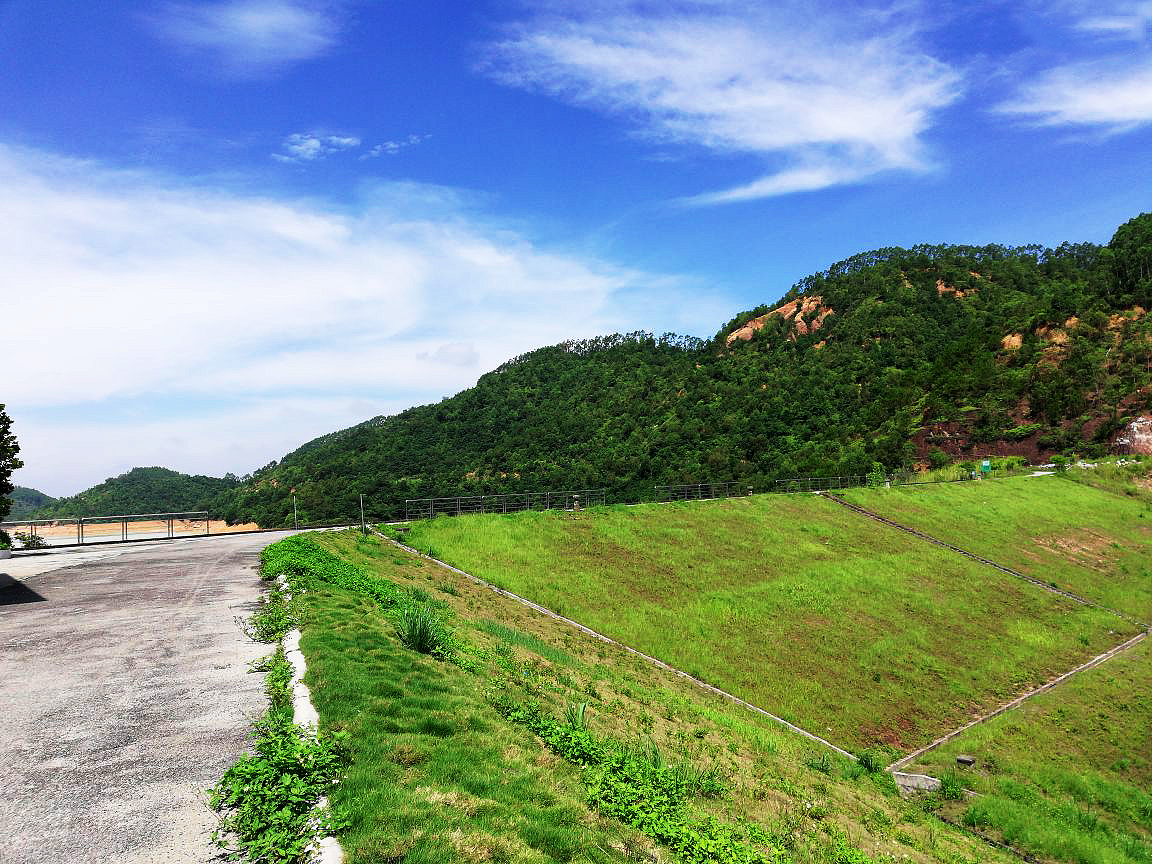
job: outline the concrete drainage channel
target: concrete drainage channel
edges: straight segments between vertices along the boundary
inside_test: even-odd
[[[309,688],[303,681],[307,668],[304,656],[300,649],[301,631],[294,629],[284,636],[281,643],[287,660],[292,664],[293,672],[290,687],[293,698],[293,720],[297,725],[308,726],[316,732],[319,722],[318,713],[311,701]],[[343,864],[344,857],[342,848],[335,837],[327,836],[318,841],[313,858],[314,864]],[[285,577],[281,575],[277,580],[285,594],[290,597],[289,586]],[[326,797],[317,801],[317,810],[327,807],[328,802]]]

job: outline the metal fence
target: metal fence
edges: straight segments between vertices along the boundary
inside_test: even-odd
[[[133,514],[126,515],[39,520],[12,521],[0,523],[0,528],[12,534],[21,533],[37,538],[34,545],[82,545],[138,539],[162,539],[211,533],[207,510],[175,513]]]
[[[753,494],[753,487],[747,484],[734,481],[692,484],[658,485],[654,487],[657,502],[718,499],[744,496]]]
[[[845,475],[833,477],[815,477],[793,478],[776,480],[770,491],[774,493],[788,493],[817,492],[862,487],[879,482],[879,478],[872,475]],[[884,474],[883,485],[906,485],[913,476],[908,473]]]
[[[547,510],[554,509],[575,510],[606,504],[606,489],[537,492],[413,499],[405,499],[405,516],[406,520],[427,519],[439,515],[461,515],[471,513],[508,513],[529,510]]]

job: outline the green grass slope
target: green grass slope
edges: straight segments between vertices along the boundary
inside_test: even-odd
[[[962,754],[976,758],[975,766],[960,769],[959,780],[980,794],[978,798],[949,805],[944,812],[951,818],[1046,860],[1120,863],[1152,861],[1152,642],[1145,638],[1136,648],[1074,677],[1011,712],[976,727],[936,750],[928,752],[910,769],[941,775],[956,769],[955,757]]]
[[[718,502],[599,509],[575,514],[554,512],[435,519],[412,526],[410,543],[493,583],[531,599],[676,666],[852,750],[883,744],[894,751],[908,751],[1119,643],[1137,629],[1101,611],[1087,608],[893,529],[886,529],[825,499],[808,496],[759,496]]]
[[[1053,585],[1146,622],[1152,622],[1152,505],[1137,497],[1118,495],[1058,476],[1008,478],[955,485],[846,490],[842,495],[853,503]]]
[[[353,761],[347,778],[329,795],[338,816],[350,824],[340,837],[350,864],[449,862],[736,861],[721,848],[695,859],[683,858],[622,821],[605,815],[595,794],[603,769],[572,767],[523,725],[510,723],[495,707],[500,704],[538,704],[546,714],[563,719],[568,707],[584,703],[583,721],[595,737],[620,741],[636,753],[661,753],[666,765],[714,773],[725,787],[722,796],[692,799],[686,815],[701,825],[738,825],[738,836],[757,836],[776,864],[893,864],[897,862],[968,864],[1014,860],[1010,856],[937,819],[925,802],[901,800],[886,774],[868,774],[771,722],[630,654],[506,598],[441,567],[406,554],[381,539],[340,532],[308,536],[422,606],[436,608],[453,629],[458,665],[411,651],[398,640],[394,616],[364,596],[331,584],[317,584],[297,598],[310,688],[324,728],[348,730]],[[633,816],[640,821],[663,806],[651,799]]]

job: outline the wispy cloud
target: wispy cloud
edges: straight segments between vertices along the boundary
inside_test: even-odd
[[[183,3],[172,4],[150,19],[158,32],[185,48],[207,55],[211,62],[205,69],[243,77],[267,75],[289,65],[316,57],[334,46],[340,27],[332,10],[298,0],[225,0],[221,2],[195,4]]]
[[[663,144],[679,141],[720,153],[761,155],[772,169],[766,176],[735,189],[702,195],[697,200],[708,203],[777,195],[863,180],[885,170],[924,170],[929,163],[921,140],[937,112],[958,98],[961,81],[959,73],[918,48],[918,30],[907,7],[885,11],[828,11],[827,5],[741,3],[704,0],[670,4],[658,13],[630,2],[596,4],[551,14],[523,24],[491,49],[483,68],[509,85],[542,90],[562,99],[625,118],[642,134]]]
[[[387,155],[394,155],[407,148],[418,145],[428,139],[431,135],[422,135],[412,134],[402,139],[385,141],[370,148],[362,157],[366,159]]]
[[[0,295],[6,298],[0,368],[28,372],[7,377],[4,393],[27,457],[22,482],[69,493],[137,464],[158,464],[207,473],[245,472],[318,434],[457,391],[511,356],[566,339],[637,328],[696,332],[715,318],[714,307],[727,302],[693,282],[634,270],[603,260],[541,246],[531,238],[477,215],[476,203],[450,190],[411,184],[384,184],[367,190],[355,209],[335,208],[331,203],[281,200],[192,185],[169,176],[115,171],[97,165],[0,147],[0,217],[8,227],[0,236]]]
[[[1060,54],[1051,64],[1023,77],[1014,94],[996,107],[998,113],[1020,116],[1043,126],[1090,126],[1114,134],[1152,123],[1152,49],[1149,45],[1148,35],[1152,20],[1152,3],[1147,0],[1124,0],[1083,3],[1076,0],[1067,0],[1046,11],[1068,37]]]
[[[1055,126],[1096,126],[1115,134],[1152,122],[1152,56],[1080,63],[1051,69],[1020,86],[1016,95],[997,108],[1002,113],[1025,116],[1042,125]]]
[[[324,136],[302,133],[295,133],[287,137],[282,144],[281,151],[272,154],[272,158],[278,161],[294,163],[311,162],[332,154],[359,148],[362,142],[357,136]]]

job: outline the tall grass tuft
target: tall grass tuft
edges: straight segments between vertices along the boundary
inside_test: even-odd
[[[398,615],[396,627],[398,637],[405,646],[420,653],[427,654],[447,647],[448,633],[432,608],[422,604],[412,604],[404,607]]]

